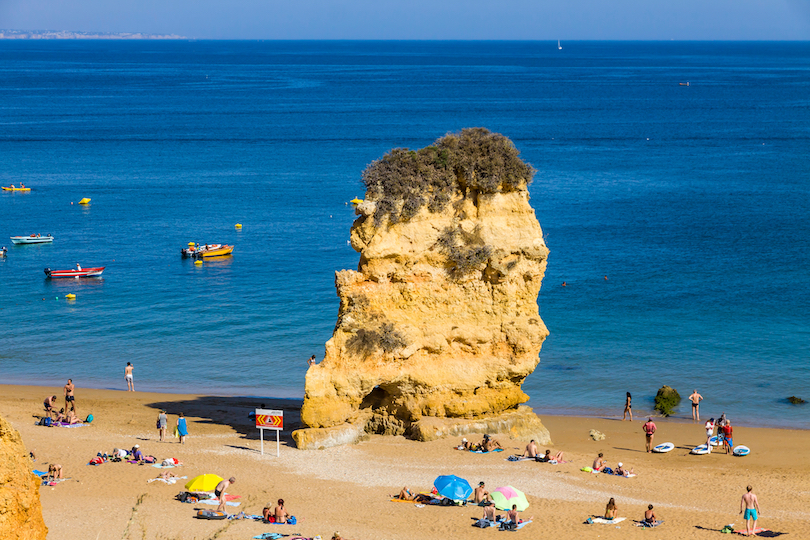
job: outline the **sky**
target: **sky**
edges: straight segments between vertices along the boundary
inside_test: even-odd
[[[0,28],[20,30],[63,30],[97,32],[138,32],[181,35],[198,39],[386,39],[449,40],[810,40],[810,0],[406,0],[12,0],[0,0]]]

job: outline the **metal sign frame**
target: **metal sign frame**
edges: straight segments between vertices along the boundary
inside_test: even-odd
[[[265,429],[276,431],[277,453],[277,457],[280,457],[280,433],[283,429],[283,410],[255,409],[255,420],[256,426],[260,431],[261,449],[261,453],[263,456],[263,433]]]

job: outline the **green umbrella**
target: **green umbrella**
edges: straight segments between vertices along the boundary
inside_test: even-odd
[[[521,512],[526,510],[528,508],[529,504],[524,493],[510,486],[498,487],[489,494],[497,509],[506,511],[511,509],[513,505],[516,505],[516,509]]]

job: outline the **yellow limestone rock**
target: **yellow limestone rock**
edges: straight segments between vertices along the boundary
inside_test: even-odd
[[[547,431],[528,407],[517,408],[529,398],[521,389],[522,381],[537,367],[541,345],[548,332],[539,315],[537,299],[548,255],[541,228],[529,203],[527,185],[535,171],[519,159],[515,146],[506,138],[479,128],[448,135],[417,152],[397,148],[365,169],[366,197],[355,209],[359,216],[351,228],[351,244],[360,254],[359,269],[338,271],[335,279],[340,306],[334,334],[327,343],[324,361],[308,370],[301,419],[308,428],[292,434],[300,448],[315,448],[355,441],[357,433],[401,434],[421,440],[470,432],[498,431],[535,439],[542,444],[551,442]]]
[[[18,432],[4,419],[0,416],[0,540],[45,540],[48,531],[43,520],[39,492],[39,480],[31,471],[31,464],[28,453]]]

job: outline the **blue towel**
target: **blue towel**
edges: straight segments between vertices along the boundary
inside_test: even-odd
[[[32,472],[36,475],[42,477],[42,476],[46,476],[48,473],[49,472],[41,471],[34,469]]]

